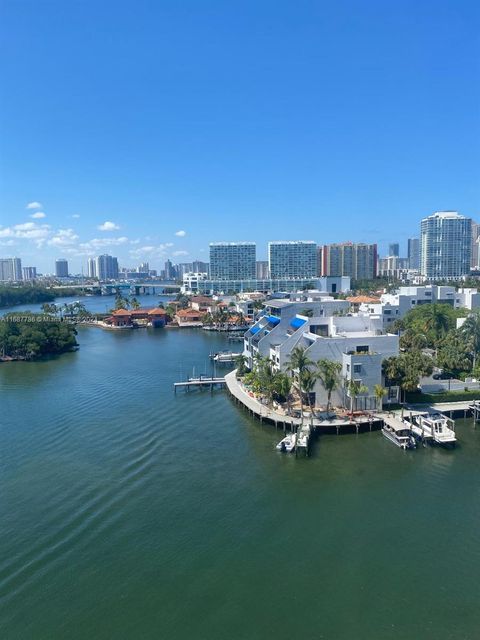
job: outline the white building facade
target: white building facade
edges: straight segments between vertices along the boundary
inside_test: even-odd
[[[334,405],[350,407],[352,402],[355,408],[376,409],[375,386],[382,383],[382,363],[387,357],[399,355],[399,336],[384,333],[381,318],[356,315],[337,316],[333,314],[347,311],[347,306],[336,306],[343,301],[331,299],[320,301],[311,306],[312,317],[306,315],[309,303],[289,303],[285,301],[268,301],[264,315],[246,333],[244,339],[244,355],[250,368],[254,366],[257,355],[269,358],[276,370],[286,370],[293,348],[303,347],[308,358],[314,362],[325,359],[339,363],[341,367],[338,387],[331,396]],[[311,396],[312,404],[326,405],[327,393],[318,379]],[[368,390],[356,399],[349,398],[349,380],[358,380]]]
[[[449,279],[459,279],[470,273],[472,242],[472,220],[452,211],[437,212],[421,221],[421,235],[420,239],[421,251],[421,275],[430,280]]]

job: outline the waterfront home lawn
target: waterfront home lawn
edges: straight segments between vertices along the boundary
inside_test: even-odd
[[[474,390],[470,391],[448,391],[432,394],[427,394],[416,392],[407,393],[407,402],[413,404],[429,403],[452,402],[457,402],[469,400],[480,400],[480,390]]]

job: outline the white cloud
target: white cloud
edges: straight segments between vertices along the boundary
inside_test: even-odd
[[[97,227],[99,230],[104,231],[112,231],[120,229],[120,227],[115,223],[111,221],[105,221],[105,222]]]
[[[179,251],[175,251],[171,254],[175,257],[185,256],[189,255],[188,251],[182,250],[177,250]]]
[[[181,237],[185,237],[186,235],[186,231],[182,230],[178,230],[180,231],[175,232],[175,236]]]
[[[46,217],[46,213],[42,212],[39,211],[34,213],[29,216],[33,219],[42,219]]]
[[[124,236],[120,237],[100,238],[95,238],[85,243],[81,243],[80,247],[88,249],[100,249],[105,247],[122,245],[128,243],[128,238]]]
[[[24,223],[21,223],[14,226],[13,229],[17,231],[27,231],[33,229],[35,229],[37,225],[33,222],[28,222]]]
[[[37,247],[41,247],[49,236],[50,232],[50,226],[46,224],[40,225],[34,222],[27,222],[8,227],[0,227],[0,238],[16,238],[32,240],[37,244]]]
[[[80,217],[80,215],[78,214],[73,214],[71,217],[75,219],[81,218]]]
[[[132,258],[140,259],[146,255],[151,259],[157,258],[160,259],[167,257],[170,249],[173,245],[173,243],[162,243],[158,245],[149,245],[137,246],[129,252]]]
[[[43,207],[43,205],[39,202],[35,201],[27,204],[26,209],[30,209],[28,210],[35,209],[42,209]]]
[[[74,245],[79,238],[72,228],[68,229],[60,229],[56,232],[54,236],[48,240],[48,244],[54,246],[62,247]]]

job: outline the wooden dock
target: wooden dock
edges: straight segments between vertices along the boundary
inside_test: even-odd
[[[201,388],[209,387],[212,391],[215,387],[220,388],[225,386],[225,377],[202,377],[198,378],[191,378],[187,381],[179,382],[174,383],[174,390],[176,394],[177,389],[184,389],[188,391],[192,388]]]

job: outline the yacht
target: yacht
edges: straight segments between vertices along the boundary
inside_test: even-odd
[[[435,443],[441,445],[455,445],[456,441],[456,437],[454,429],[454,421],[440,413],[433,413],[423,412],[413,416],[410,421],[404,420],[410,424],[412,432],[417,438]]]
[[[287,435],[276,445],[276,449],[283,452],[290,452],[294,451],[296,444],[297,438],[296,433],[292,433]]]
[[[416,448],[416,444],[410,428],[408,425],[397,420],[390,420],[388,423],[384,421],[384,425],[382,428],[382,432],[385,437],[403,450]]]

